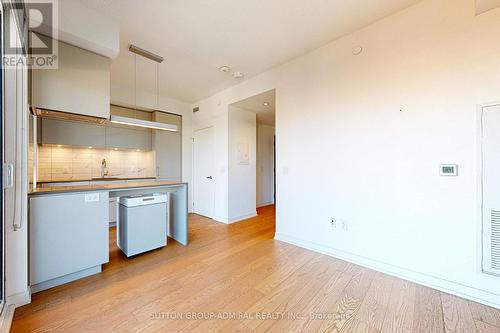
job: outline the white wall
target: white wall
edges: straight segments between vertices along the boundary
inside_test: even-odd
[[[229,189],[228,216],[228,220],[230,223],[239,221],[257,215],[255,202],[256,196],[256,113],[232,106],[229,108],[228,129],[228,161],[229,165],[228,182]],[[248,151],[248,163],[238,155],[238,150]]]
[[[257,196],[256,200],[257,206],[263,206],[275,203],[274,202],[274,143],[275,127],[273,126],[258,124],[257,129],[257,184],[256,188],[257,192]]]
[[[500,278],[482,274],[480,266],[480,224],[478,168],[478,103],[500,100],[500,46],[497,39],[500,28],[500,10],[493,10],[475,17],[474,0],[425,0],[412,7],[198,103],[201,112],[195,117],[206,121],[227,114],[229,104],[275,88],[277,95],[276,129],[277,139],[277,238],[326,253],[456,294],[500,307]],[[438,166],[442,163],[458,163],[460,168],[460,177],[439,177]],[[348,230],[331,229],[329,217],[336,217],[348,223]],[[365,52],[353,57],[352,49],[361,44]],[[222,195],[216,199],[222,207],[227,197]],[[228,161],[219,160],[222,169]],[[223,137],[227,129],[219,128]]]

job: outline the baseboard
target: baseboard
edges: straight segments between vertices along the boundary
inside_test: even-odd
[[[31,286],[31,291],[34,293],[38,292],[58,286],[67,283],[86,277],[92,275],[102,272],[102,265],[98,265],[73,273],[47,281],[36,284]]]
[[[12,295],[7,297],[6,301],[6,305],[14,305],[15,308],[31,303],[31,291],[29,287],[26,291]]]
[[[221,217],[217,216],[215,216],[211,219],[214,220],[216,222],[227,224],[229,223],[228,219],[226,218]]]
[[[257,208],[266,207],[264,206],[274,205],[274,201],[268,201],[270,202],[266,202],[257,204]]]
[[[474,301],[482,304],[500,309],[500,295],[488,291],[475,288],[437,277],[403,268],[361,256],[339,250],[319,244],[283,234],[275,233],[275,239],[310,250],[334,257],[349,262],[393,276],[435,289],[460,297]]]
[[[12,305],[6,304],[0,317],[0,333],[9,333],[13,319],[16,306]]]
[[[27,304],[31,303],[31,292],[29,287],[26,291],[12,295],[7,297],[3,311],[0,317],[0,333],[6,333],[10,332],[10,330],[15,311],[16,308]]]
[[[228,224],[230,224],[238,222],[255,217],[257,216],[257,212],[255,210],[254,212],[244,215],[236,217],[230,218]]]

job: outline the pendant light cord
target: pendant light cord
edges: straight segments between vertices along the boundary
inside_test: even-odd
[[[156,102],[157,106],[156,107],[158,111],[159,109],[159,104],[160,92],[160,88],[159,84],[160,84],[159,80],[160,78],[159,63],[157,63],[157,93]]]
[[[137,109],[137,54],[135,54],[134,57],[134,114]]]

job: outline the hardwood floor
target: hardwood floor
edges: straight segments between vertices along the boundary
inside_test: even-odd
[[[487,333],[500,332],[500,310],[494,309],[323,255],[273,240],[274,232],[274,206],[259,209],[259,217],[231,225],[223,225],[195,215],[190,216],[190,246],[183,247],[172,241],[166,248],[127,260],[114,245],[116,235],[110,234],[110,263],[105,266],[103,273],[32,295],[32,303],[16,310],[11,332],[153,332],[157,331],[174,332],[267,332],[444,332]]]

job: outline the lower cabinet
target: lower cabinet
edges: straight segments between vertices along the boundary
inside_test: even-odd
[[[115,198],[109,198],[109,225],[112,226],[116,225],[117,221],[117,199]]]
[[[101,271],[101,265],[109,261],[109,192],[89,192],[87,193],[78,193],[31,196],[29,210],[30,222],[30,281],[32,292],[36,292],[78,279]]]

